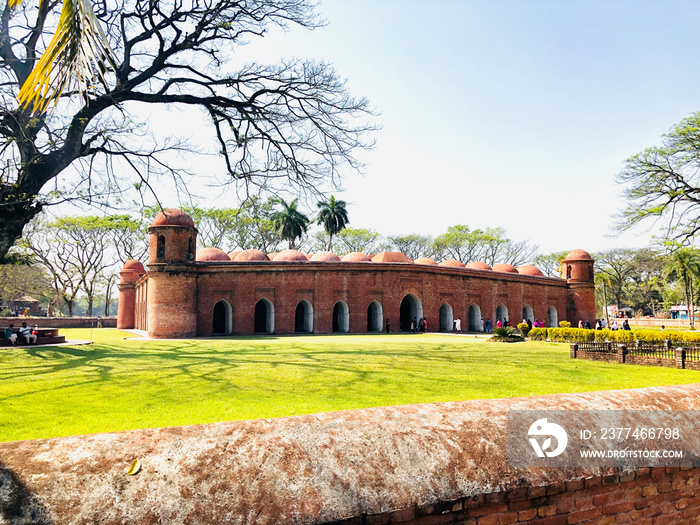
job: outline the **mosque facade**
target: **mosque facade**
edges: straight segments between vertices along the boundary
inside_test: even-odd
[[[197,230],[193,221],[185,212],[169,208],[156,216],[149,229],[149,249],[147,270],[140,261],[127,261],[120,274],[118,328],[145,330],[151,338],[183,338],[229,335],[316,333],[361,333],[385,331],[388,323],[391,332],[409,331],[412,321],[426,318],[429,332],[450,331],[459,317],[463,331],[480,331],[482,318],[495,326],[497,319],[508,319],[512,326],[525,319],[556,327],[561,319],[573,323],[595,319],[593,260],[583,249],[570,252],[563,264],[563,278],[546,277],[534,266],[514,267],[508,264],[462,263],[453,259],[439,263],[427,258],[412,260],[400,252],[382,252],[372,256],[357,252],[340,257],[330,252],[321,252],[308,256],[294,249],[268,255],[255,249],[228,254],[216,248],[196,249]]]

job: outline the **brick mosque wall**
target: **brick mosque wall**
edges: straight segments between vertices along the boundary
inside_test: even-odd
[[[80,524],[318,524],[430,524],[495,525],[521,523],[544,525],[584,523],[685,524],[700,522],[700,467],[691,465],[622,471],[611,468],[514,468],[508,465],[508,410],[700,410],[700,384],[641,389],[386,407],[263,420],[232,422],[5,443],[0,443],[0,524]],[[143,469],[133,477],[124,473],[134,458],[139,458]]]
[[[566,281],[557,279],[479,270],[459,269],[395,263],[261,263],[257,264],[211,263],[199,267],[197,282],[197,333],[204,336],[213,334],[213,313],[215,304],[221,300],[227,301],[233,309],[232,333],[253,334],[255,305],[260,299],[268,299],[274,306],[274,332],[279,333],[295,333],[295,309],[300,301],[305,300],[313,307],[313,332],[324,333],[333,332],[333,308],[341,300],[349,307],[349,332],[369,332],[367,309],[374,300],[381,306],[383,322],[390,318],[393,332],[400,329],[400,305],[406,295],[411,294],[420,300],[423,317],[427,318],[429,331],[440,331],[440,309],[443,304],[449,304],[454,319],[461,318],[464,331],[468,329],[470,306],[477,305],[483,318],[490,318],[495,328],[497,306],[506,306],[511,323],[516,324],[523,319],[523,306],[528,305],[533,308],[535,318],[546,320],[549,306],[555,307],[561,320],[566,316],[567,292]]]

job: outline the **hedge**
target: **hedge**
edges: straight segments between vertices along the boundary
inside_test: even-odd
[[[603,342],[608,341],[618,343],[629,343],[637,340],[652,343],[662,343],[667,340],[679,343],[700,343],[700,333],[683,331],[666,330],[662,331],[650,329],[622,330],[615,331],[607,329],[600,330],[573,328],[547,328],[539,327],[531,329],[528,335],[530,340],[561,342]]]

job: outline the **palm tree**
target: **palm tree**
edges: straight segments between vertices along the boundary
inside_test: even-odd
[[[99,21],[93,11],[90,0],[63,0],[63,5],[56,30],[48,46],[21,87],[18,97],[20,104],[30,108],[36,113],[43,113],[52,101],[57,102],[62,93],[67,90],[76,90],[82,94],[93,84],[96,77],[106,86],[106,81],[102,73],[110,67],[115,67],[114,53],[108,43]],[[22,4],[22,0],[9,0],[11,8]],[[40,0],[41,4],[49,0]]]
[[[306,215],[297,210],[298,199],[294,199],[290,204],[279,197],[276,202],[282,205],[282,210],[277,210],[270,214],[270,218],[273,222],[275,228],[281,238],[289,241],[289,249],[295,249],[295,240],[303,235],[307,230],[310,220]]]
[[[700,276],[700,253],[697,249],[687,248],[680,248],[673,252],[671,254],[667,261],[665,272],[668,277],[675,278],[681,281],[689,311],[689,316],[690,328],[694,330],[694,283]]]
[[[325,231],[329,234],[327,250],[330,251],[332,247],[333,236],[344,230],[349,222],[346,206],[346,202],[342,200],[336,200],[332,194],[329,201],[325,202],[318,202],[317,205],[320,210],[317,220],[317,224],[323,226]]]

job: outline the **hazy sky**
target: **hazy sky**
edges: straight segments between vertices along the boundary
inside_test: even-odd
[[[647,245],[648,237],[641,229],[610,239],[612,215],[625,204],[614,178],[626,158],[662,141],[661,137],[677,121],[700,109],[700,41],[696,24],[700,17],[700,1],[624,1],[378,0],[322,0],[319,10],[329,24],[312,32],[296,29],[282,35],[274,34],[240,52],[242,56],[265,62],[291,56],[315,58],[333,63],[354,95],[368,97],[378,113],[377,122],[382,126],[375,149],[362,157],[368,166],[364,178],[348,170],[340,197],[348,201],[352,227],[371,227],[384,234],[420,233],[438,235],[453,224],[465,224],[473,228],[503,226],[512,240],[529,240],[544,252],[581,248],[589,251]]]

